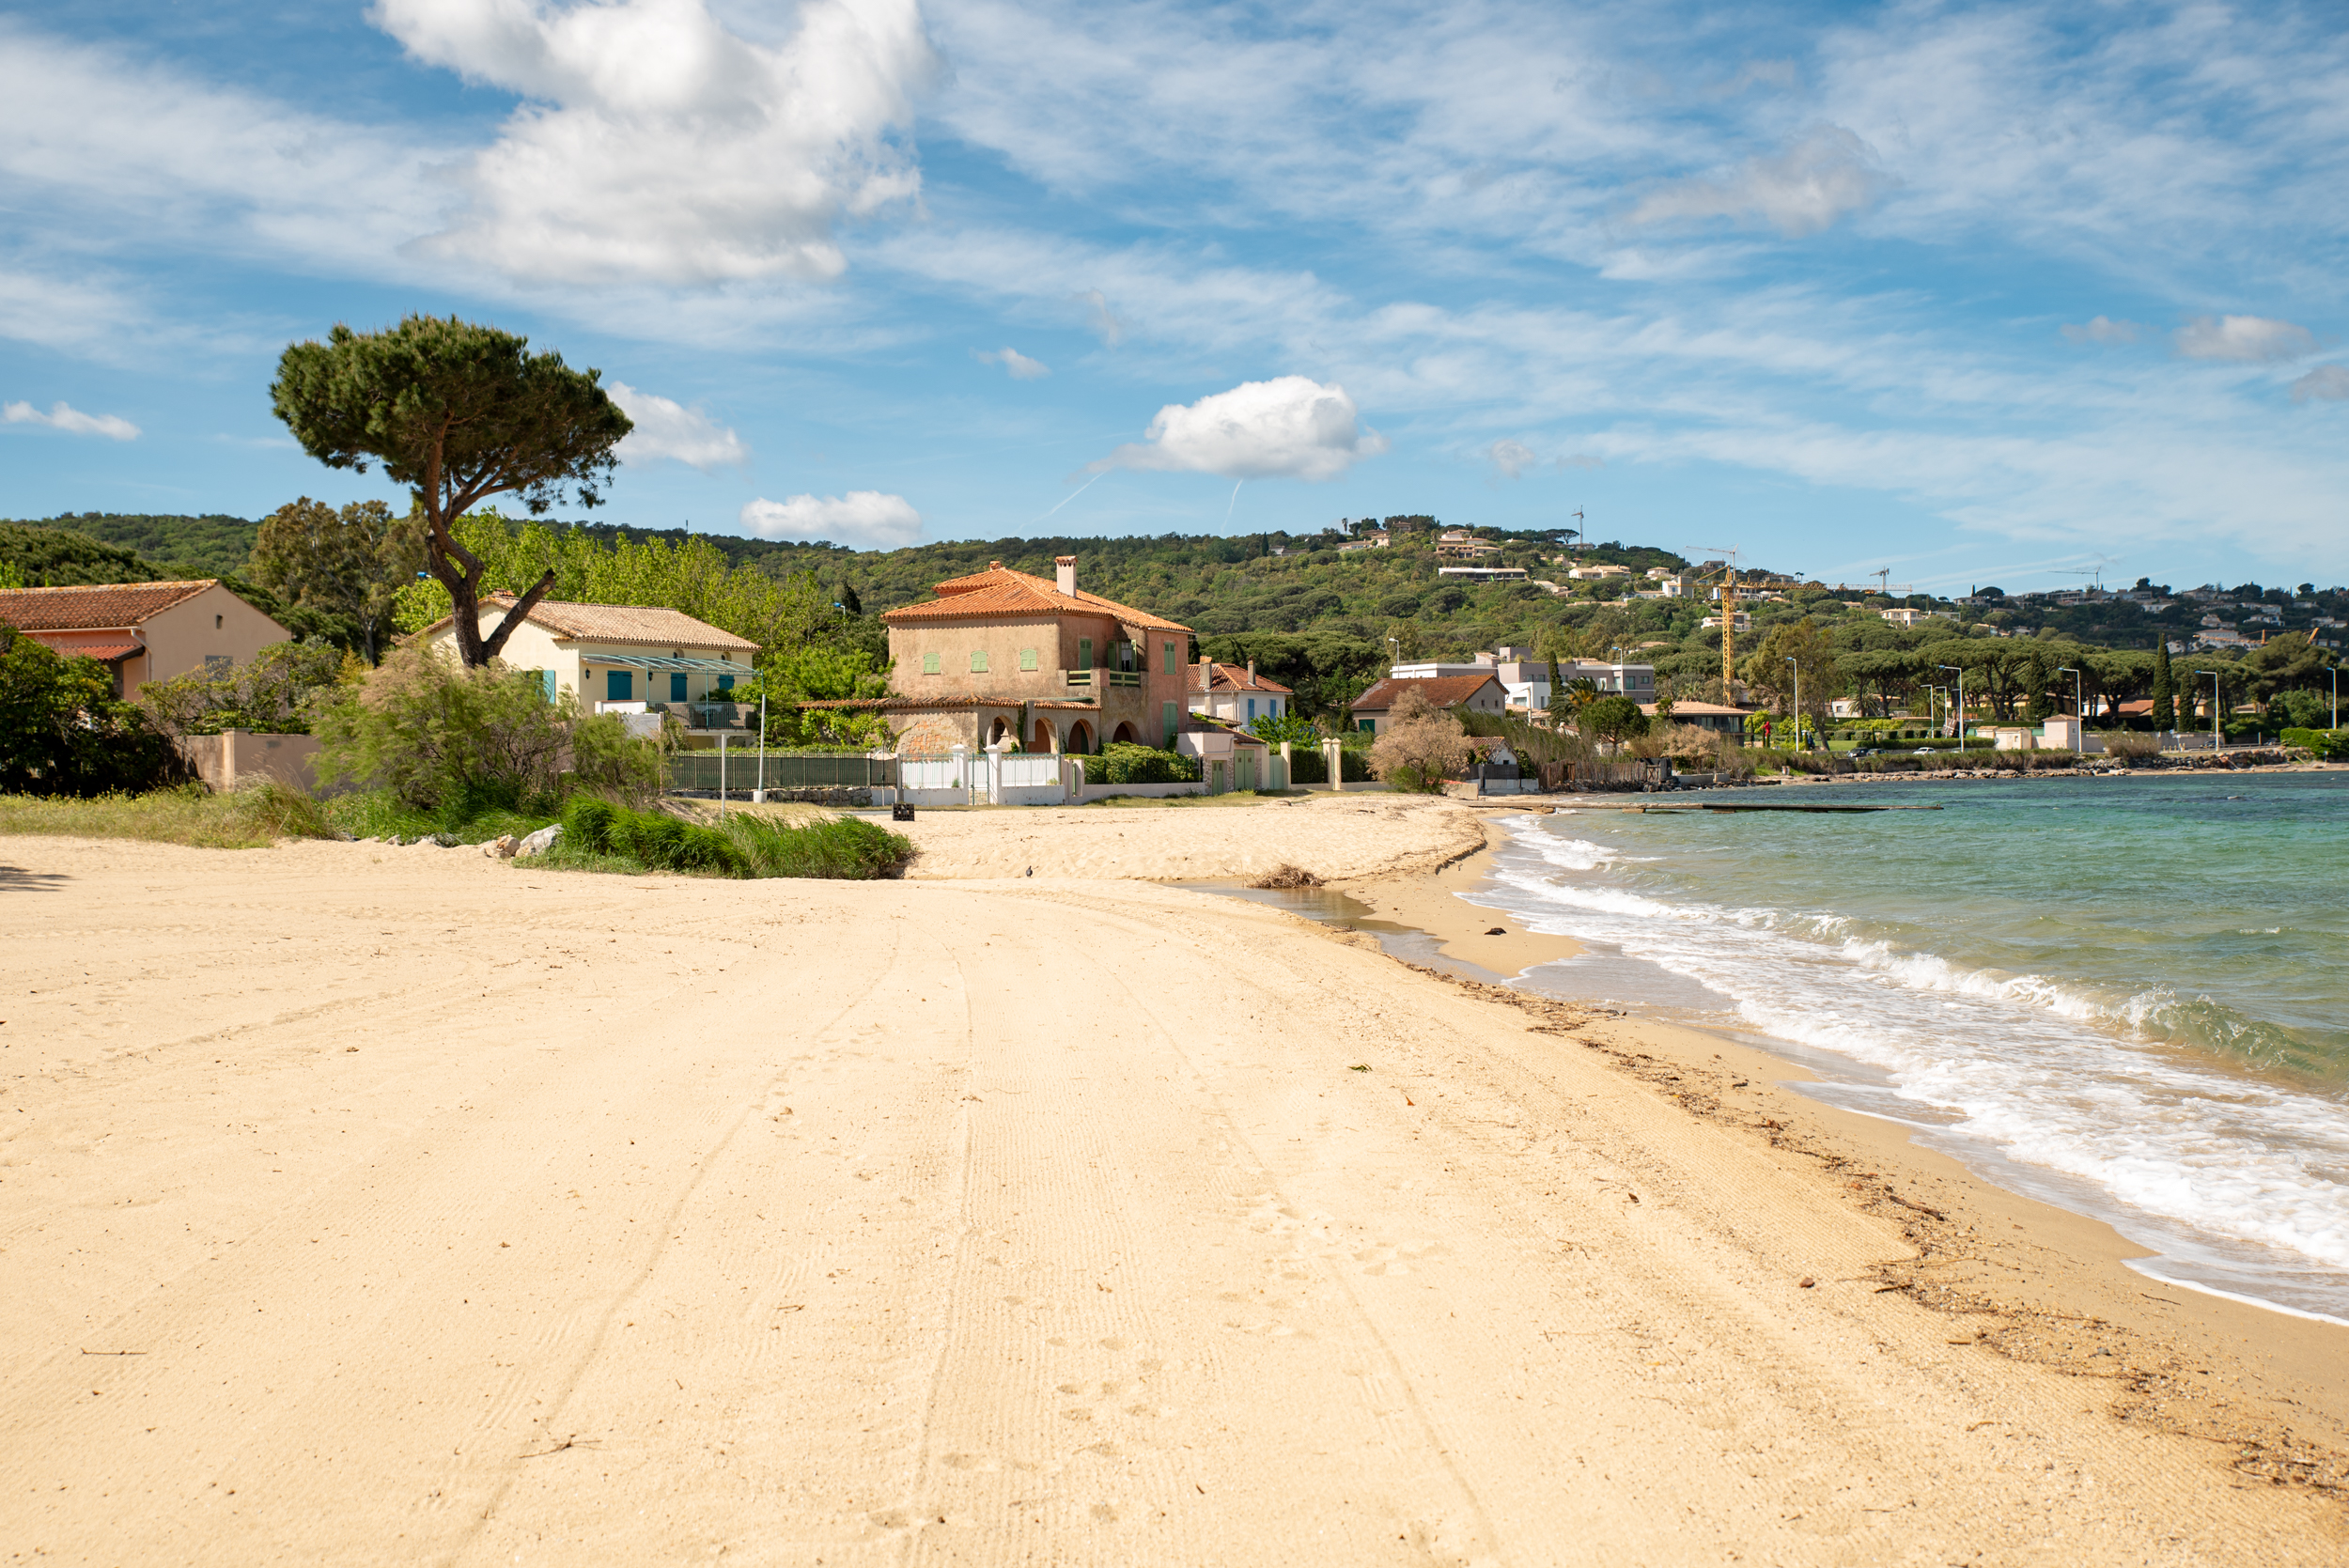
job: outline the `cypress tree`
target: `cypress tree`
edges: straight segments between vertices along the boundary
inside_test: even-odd
[[[1572,704],[1563,681],[1560,664],[1553,652],[1548,661],[1548,675],[1549,694],[1548,710],[1554,728],[1563,729]]]
[[[2157,643],[2153,686],[2151,719],[2153,726],[2157,732],[2172,730],[2176,727],[2175,687],[2169,650],[2165,639]]]

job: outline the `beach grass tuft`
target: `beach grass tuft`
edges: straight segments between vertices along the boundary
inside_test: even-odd
[[[791,822],[754,813],[727,814],[713,824],[695,823],[669,814],[635,812],[596,797],[582,795],[566,804],[563,832],[551,852],[548,863],[564,868],[631,872],[652,870],[751,878],[801,877],[833,879],[870,879],[898,875],[914,851],[904,836],[853,816]]]
[[[265,780],[219,795],[197,784],[138,794],[111,794],[87,798],[0,796],[0,834],[31,834],[136,840],[201,847],[262,848],[283,838],[333,838],[336,831],[319,802],[301,791],[273,780]]]

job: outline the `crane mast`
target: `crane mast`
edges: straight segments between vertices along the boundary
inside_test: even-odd
[[[1736,562],[1740,551],[1723,547],[1700,547],[1719,551],[1726,564],[1721,587],[1721,663],[1722,703],[1735,706],[1734,674],[1735,599],[1737,583]]]

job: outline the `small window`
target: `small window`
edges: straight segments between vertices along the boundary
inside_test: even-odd
[[[729,692],[734,689],[736,677],[731,675],[723,675],[718,677],[717,683],[719,691]]]
[[[1093,641],[1088,638],[1079,640],[1079,670],[1088,672],[1094,668]]]
[[[1163,645],[1163,673],[1170,674],[1175,673],[1177,668],[1175,644],[1172,642],[1165,642]]]
[[[1038,669],[1037,650],[1031,647],[1021,649],[1019,655],[1019,669],[1023,672],[1033,672]]]
[[[1252,698],[1247,700],[1247,717],[1252,722],[1256,717],[1256,700]]]
[[[935,652],[929,652],[923,656],[922,674],[934,675],[941,674],[941,655]]]
[[[688,701],[689,676],[686,672],[671,672],[670,676],[669,701],[681,703]]]
[[[974,674],[983,674],[988,672],[988,652],[982,649],[973,651],[971,655],[970,671]]]
[[[225,616],[222,614],[215,614],[215,629],[225,629]]]
[[[633,701],[633,678],[632,672],[622,670],[609,670],[607,674],[607,685],[606,701]]]

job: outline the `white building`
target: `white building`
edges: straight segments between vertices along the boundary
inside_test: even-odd
[[[693,705],[729,702],[732,689],[756,673],[748,660],[758,651],[755,644],[671,609],[541,601],[510,635],[500,656],[508,666],[538,674],[550,701],[562,691],[573,691],[589,711],[644,712],[650,703]],[[517,598],[501,592],[482,600],[478,623],[485,637],[496,629]],[[454,618],[445,616],[422,633],[430,644],[455,654]]]
[[[1438,569],[1438,577],[1478,582],[1527,582],[1530,575],[1527,568],[1504,567],[1444,567]]]
[[[1260,717],[1278,718],[1288,712],[1293,694],[1290,688],[1259,675],[1252,661],[1244,667],[1202,660],[1191,665],[1190,710],[1245,726]]]

